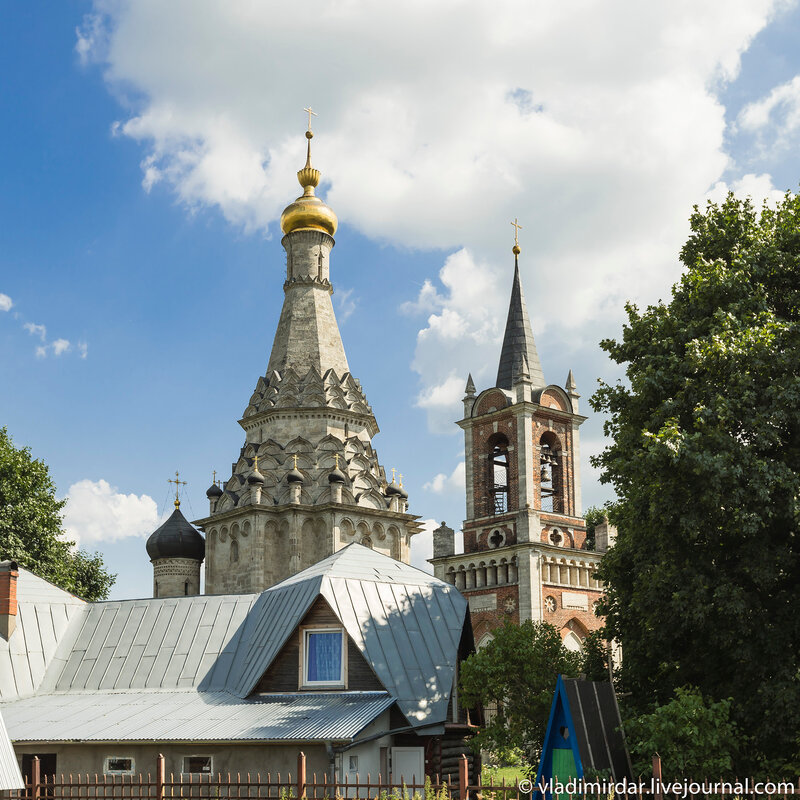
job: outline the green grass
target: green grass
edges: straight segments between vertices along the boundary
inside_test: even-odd
[[[517,780],[520,780],[526,777],[525,773],[522,767],[513,766],[505,767],[489,768],[484,766],[481,773],[481,783],[485,785],[489,784],[491,778],[495,784],[501,784],[504,778],[507,785],[512,784]]]

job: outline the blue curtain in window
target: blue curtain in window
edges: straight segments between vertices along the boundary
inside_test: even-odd
[[[307,678],[309,682],[341,682],[342,632],[308,633]]]

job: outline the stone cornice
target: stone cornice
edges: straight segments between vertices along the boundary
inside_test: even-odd
[[[374,416],[344,409],[336,409],[326,406],[304,408],[300,407],[294,408],[273,408],[253,414],[238,421],[241,427],[246,431],[250,431],[265,422],[276,418],[289,419],[294,418],[317,419],[331,419],[343,422],[357,421],[363,424],[372,439],[380,430],[376,420]]]
[[[208,525],[224,523],[246,516],[251,516],[253,511],[273,516],[285,515],[289,511],[295,511],[299,513],[314,514],[321,512],[333,512],[343,516],[350,514],[357,514],[369,517],[383,519],[389,518],[403,523],[411,536],[421,531],[422,525],[416,521],[422,518],[418,515],[378,509],[356,505],[328,502],[316,505],[287,503],[278,505],[252,504],[235,508],[193,521],[192,524],[204,530]]]
[[[562,558],[586,561],[594,565],[599,564],[604,554],[598,551],[559,547],[545,542],[536,542],[534,543],[518,543],[488,550],[483,550],[438,557],[428,559],[429,563],[444,564],[469,561],[477,562],[491,558],[503,557],[510,558],[522,552],[535,551],[537,554],[555,558]]]
[[[513,403],[503,408],[483,414],[464,418],[455,423],[463,429],[470,427],[476,420],[487,421],[503,418],[510,410],[516,417],[525,413],[541,415],[548,415],[555,419],[570,422],[575,422],[579,425],[586,421],[588,417],[527,401]]]

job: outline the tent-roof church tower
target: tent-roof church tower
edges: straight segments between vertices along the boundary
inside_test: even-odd
[[[206,532],[206,593],[259,591],[305,568],[354,541],[407,563],[410,556],[410,537],[419,530],[418,518],[407,513],[407,493],[392,480],[390,484],[371,441],[380,430],[360,382],[351,372],[331,301],[331,254],[338,222],[335,212],[316,195],[321,175],[311,162],[311,112],[309,108],[306,164],[296,173],[303,193],[285,208],[281,217],[282,244],[287,253],[283,304],[265,375],[260,377],[239,421],[246,438],[228,479],[208,488],[209,515],[195,522]]]

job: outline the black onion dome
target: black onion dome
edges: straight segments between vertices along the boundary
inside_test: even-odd
[[[223,492],[218,485],[214,482],[207,490],[206,494],[209,499],[218,498],[222,496]]]
[[[401,486],[398,487],[398,495],[404,499],[408,499],[409,496],[407,491]]]
[[[292,483],[304,483],[305,479],[303,475],[300,471],[295,468],[291,469],[287,476],[287,482]]]
[[[385,496],[389,497],[396,495],[402,495],[402,491],[393,479],[392,483],[388,484],[385,490]]]
[[[177,507],[170,517],[147,539],[146,550],[151,560],[166,558],[188,558],[202,561],[205,554],[205,541],[203,537],[186,519]]]
[[[265,483],[265,479],[263,475],[255,468],[247,478],[248,483],[252,485],[259,484],[263,485]]]
[[[329,484],[338,483],[345,484],[347,479],[343,472],[337,467],[329,473],[328,478]]]

